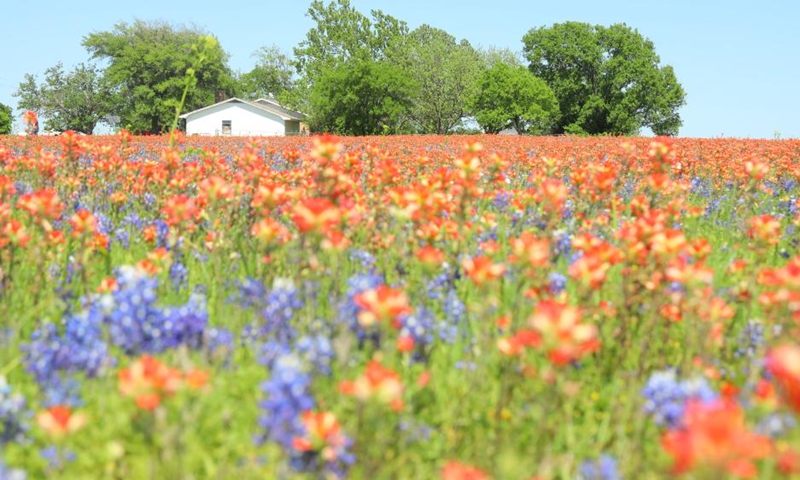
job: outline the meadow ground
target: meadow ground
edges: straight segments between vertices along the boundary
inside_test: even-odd
[[[789,478],[800,476],[800,432],[794,427],[800,408],[800,251],[799,212],[800,141],[482,136],[248,139],[137,137],[124,134],[105,137],[0,137],[0,478],[143,479],[532,479]]]

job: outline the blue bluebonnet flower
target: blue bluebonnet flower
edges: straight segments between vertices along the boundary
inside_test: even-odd
[[[428,293],[428,298],[433,299],[438,299],[444,296],[452,286],[453,281],[451,272],[446,268],[444,271],[427,282],[426,286],[426,290]]]
[[[114,224],[112,220],[108,217],[102,213],[95,211],[93,214],[97,221],[97,231],[106,235],[110,234],[114,229]]]
[[[238,305],[243,308],[250,309],[258,307],[263,308],[263,304],[267,290],[264,284],[260,281],[248,278],[238,283],[236,291],[230,296],[229,301]]]
[[[63,469],[66,465],[68,463],[74,462],[77,456],[75,452],[70,450],[62,449],[56,446],[51,445],[40,450],[39,453],[41,457],[47,461],[49,470],[58,471]]]
[[[692,399],[704,402],[711,402],[717,399],[718,395],[713,391],[704,378],[700,377],[689,380],[678,380],[675,370],[670,369],[653,373],[647,382],[642,392],[645,402],[644,410],[646,414],[653,416],[656,425],[677,428],[682,424],[686,401]]]
[[[226,353],[231,351],[234,347],[235,336],[231,331],[223,327],[214,327],[206,329],[204,337],[204,343],[206,351],[211,355],[216,355],[220,352]]]
[[[263,312],[264,322],[261,334],[267,336],[271,336],[281,341],[288,341],[295,337],[295,331],[291,322],[296,311],[303,307],[303,303],[298,291],[294,286],[287,283],[283,285],[276,285],[267,295],[265,301],[265,306]]]
[[[22,443],[26,441],[28,429],[27,421],[31,415],[24,397],[19,393],[14,393],[4,377],[0,376],[0,450],[2,450],[3,445],[11,443]],[[0,472],[2,472],[2,464],[0,464]]]
[[[304,336],[298,339],[295,345],[295,349],[311,371],[321,373],[325,375],[331,375],[331,370],[330,366],[334,357],[334,352],[330,341],[327,336],[319,335],[312,336]]]
[[[44,399],[42,403],[43,407],[64,406],[74,408],[82,406],[83,402],[80,396],[81,383],[72,376],[64,375],[60,375],[50,379],[47,384],[42,386],[43,388]]]
[[[129,226],[136,230],[141,230],[144,226],[144,221],[135,211],[131,211],[126,214],[126,216],[122,219],[121,224],[124,226]]]
[[[570,257],[572,252],[572,236],[568,232],[564,231],[554,232],[554,237],[553,250],[557,256],[562,257]]]
[[[738,346],[735,354],[739,357],[754,357],[762,348],[765,342],[764,331],[764,326],[761,322],[754,320],[750,320],[743,329],[740,334],[737,342]]]
[[[142,196],[142,199],[144,206],[148,207],[152,207],[155,205],[156,201],[156,197],[152,193],[148,192]]]
[[[370,253],[364,250],[353,248],[351,248],[348,253],[348,257],[351,261],[358,262],[363,269],[368,270],[374,268],[376,261],[374,256]]]
[[[174,289],[179,290],[187,286],[188,284],[188,270],[184,263],[181,262],[181,261],[175,260],[170,267],[169,274],[170,280]]]
[[[113,242],[117,243],[124,249],[128,249],[130,246],[130,235],[128,230],[123,228],[117,228],[114,232],[113,239],[112,237]]]
[[[406,443],[424,442],[430,440],[433,432],[433,428],[423,423],[414,420],[412,416],[408,418],[404,418],[400,420],[398,426],[400,430],[406,432]]]
[[[400,323],[399,336],[409,336],[414,340],[415,350],[412,359],[419,360],[423,358],[422,354],[427,346],[432,344],[434,339],[435,317],[433,313],[421,306],[411,314],[402,316],[399,320]]]
[[[258,362],[262,365],[271,370],[277,361],[283,357],[292,354],[292,349],[289,344],[272,339],[268,339],[260,345],[258,355]],[[302,362],[298,367],[307,370]]]
[[[588,460],[582,463],[579,470],[580,474],[579,478],[582,480],[617,480],[621,479],[618,470],[617,462],[615,458],[609,455],[604,454],[595,460]]]
[[[26,480],[27,476],[23,470],[11,468],[7,466],[0,459],[0,480]]]
[[[473,371],[477,369],[477,365],[475,362],[467,361],[457,361],[455,364],[455,368],[458,370],[464,370]]]
[[[118,289],[104,296],[100,301],[105,314],[104,322],[108,325],[111,341],[130,355],[136,355],[140,353],[156,353],[182,345],[198,349],[202,344],[203,334],[208,321],[208,313],[204,295],[194,292],[185,305],[162,308],[156,305],[158,280],[132,267],[121,267],[117,274]]]
[[[55,325],[48,323],[31,335],[31,342],[22,346],[26,368],[41,386],[45,386],[60,381],[62,374],[83,373],[89,378],[98,376],[113,363],[102,334],[102,316],[98,308],[90,308],[85,311],[69,315],[65,321],[64,330],[62,334]]]
[[[167,223],[161,219],[157,219],[153,224],[156,230],[156,247],[168,247],[167,243],[169,231],[169,227]]]
[[[315,409],[315,402],[310,392],[311,376],[302,369],[302,362],[300,358],[291,354],[279,356],[273,363],[270,378],[261,384],[261,390],[266,396],[259,405],[262,413],[259,419],[259,424],[264,433],[255,439],[260,444],[266,441],[273,441],[288,451],[294,451],[292,444],[294,438],[304,436],[306,432],[301,419],[301,413]]]
[[[755,429],[756,432],[770,437],[774,439],[784,435],[797,426],[797,422],[791,414],[778,412],[775,412],[768,415],[759,421]]]
[[[562,274],[558,272],[553,272],[549,274],[549,287],[550,291],[553,295],[557,295],[564,291],[567,281],[567,277]]]

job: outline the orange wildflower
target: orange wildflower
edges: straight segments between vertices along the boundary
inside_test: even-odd
[[[367,365],[363,374],[353,381],[341,381],[339,388],[341,393],[354,397],[361,401],[376,401],[383,404],[388,404],[395,412],[403,409],[403,397],[404,387],[399,376],[396,372],[383,366],[376,360],[372,360]]]
[[[466,276],[472,280],[476,285],[480,286],[490,281],[496,280],[504,275],[507,267],[503,264],[494,264],[490,258],[481,256],[464,259],[462,263]]]
[[[596,351],[599,347],[598,333],[596,325],[580,323],[581,313],[578,308],[550,300],[545,300],[538,303],[529,323],[541,336],[541,346],[547,353],[552,363],[556,365],[564,365],[579,358],[588,353]]]
[[[475,467],[465,465],[456,461],[450,461],[442,468],[440,476],[441,480],[489,480],[490,477],[483,471]]]
[[[359,324],[364,327],[370,327],[381,322],[391,322],[396,328],[398,319],[402,315],[411,313],[412,309],[409,305],[407,295],[400,290],[383,285],[381,285],[376,288],[364,291],[354,296],[354,302],[360,309],[357,315]]]
[[[333,413],[329,412],[306,412],[301,415],[301,419],[307,434],[303,437],[297,437],[293,439],[293,448],[301,452],[306,452],[310,451],[319,452],[322,458],[327,461],[333,461],[337,459],[340,453],[346,446],[346,439],[341,433],[341,426]]]
[[[56,438],[61,438],[82,428],[86,422],[86,415],[73,412],[70,408],[63,406],[52,406],[37,415],[37,424],[50,436]]]
[[[766,367],[772,374],[785,402],[796,412],[800,413],[800,347],[789,344],[785,344],[774,348],[769,352],[766,358]]]
[[[301,233],[313,232],[322,233],[338,225],[341,220],[341,213],[337,207],[327,199],[321,198],[309,198],[295,205],[293,210],[292,219]]]
[[[730,399],[723,399],[708,403],[692,400],[687,404],[684,417],[684,427],[669,431],[662,438],[662,447],[674,458],[673,470],[677,475],[698,468],[725,473],[743,478],[755,478],[758,472],[754,461],[765,458],[772,452],[772,444],[768,437],[753,433],[746,428],[744,421],[744,414],[740,406]]]
[[[162,398],[173,394],[180,388],[183,378],[182,372],[169,367],[152,357],[145,355],[134,362],[129,368],[120,370],[118,376],[120,393],[134,398],[138,407],[147,410],[154,410],[160,403]]]

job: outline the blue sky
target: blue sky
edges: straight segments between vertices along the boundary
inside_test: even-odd
[[[687,94],[687,104],[680,113],[684,121],[680,136],[709,137],[800,138],[800,36],[795,29],[800,13],[800,2],[781,0],[742,1],[698,0],[651,1],[647,0],[575,0],[571,1],[507,0],[479,1],[457,0],[408,0],[404,1],[350,0],[362,13],[377,8],[407,22],[412,29],[424,23],[443,29],[476,45],[522,49],[521,38],[529,29],[571,20],[603,25],[624,22],[652,40],[663,63],[672,65]],[[45,69],[60,61],[68,68],[89,58],[80,41],[88,32],[110,30],[116,22],[137,20],[160,20],[200,27],[217,36],[223,48],[231,55],[230,64],[234,70],[248,71],[254,62],[251,54],[261,46],[275,44],[289,54],[312,25],[305,13],[311,0],[162,1],[140,0],[115,2],[91,0],[87,1],[42,0],[35,2],[14,1],[3,8],[0,30],[4,45],[0,51],[0,102],[16,108],[16,99],[12,95],[26,72],[41,75]]]

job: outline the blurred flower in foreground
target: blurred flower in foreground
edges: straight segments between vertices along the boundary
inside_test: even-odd
[[[489,480],[490,477],[483,471],[475,467],[465,465],[456,461],[450,461],[441,469],[441,480]]]
[[[673,459],[673,470],[677,475],[697,469],[728,474],[743,478],[755,478],[758,472],[754,462],[770,455],[772,451],[772,444],[769,438],[749,431],[744,422],[744,412],[736,402],[726,399],[722,399],[707,403],[691,399],[686,406],[683,427],[667,431],[662,438],[662,446]]]
[[[53,406],[41,412],[37,415],[37,424],[50,436],[57,439],[61,438],[82,428],[85,424],[87,419],[85,415],[81,413],[76,413],[68,407],[62,406]]]

